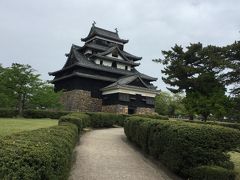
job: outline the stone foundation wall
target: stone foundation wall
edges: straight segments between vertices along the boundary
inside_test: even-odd
[[[153,108],[147,108],[139,107],[137,108],[135,113],[138,114],[154,114],[155,113],[155,109]]]
[[[61,101],[66,111],[72,111],[85,112],[89,111],[90,112],[100,112],[102,108],[102,100],[97,98],[93,98],[91,97],[91,93],[90,91],[78,90],[74,90],[70,91],[64,92],[61,98]]]
[[[128,106],[120,105],[105,105],[107,106],[102,106],[102,112],[114,113],[121,114],[128,114]]]

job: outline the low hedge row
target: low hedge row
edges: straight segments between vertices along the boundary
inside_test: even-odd
[[[60,111],[56,111],[40,110],[24,110],[23,115],[23,117],[28,118],[44,118],[59,119],[60,117],[65,115],[69,113],[70,112]],[[0,109],[0,117],[10,118],[18,116],[18,111],[13,109]]]
[[[61,117],[59,120],[59,124],[64,123],[66,122],[75,124],[78,128],[78,130],[82,130],[84,128],[89,127],[91,122],[90,120],[90,116],[88,114],[84,113],[72,113]]]
[[[0,108],[0,117],[9,118],[16,117],[18,114],[17,110],[11,109],[4,109]]]
[[[235,172],[231,170],[226,169],[222,167],[216,166],[200,166],[192,170],[190,175],[190,179],[195,180],[235,180]]]
[[[23,117],[28,118],[44,118],[59,119],[60,117],[65,115],[69,113],[69,112],[60,111],[56,111],[40,110],[25,110],[23,113]]]
[[[154,119],[165,120],[169,120],[168,116],[165,116],[157,114],[137,114],[132,116],[137,116],[142,117]]]
[[[98,113],[93,113],[71,113],[67,115],[61,117],[59,122],[68,122],[76,124],[80,130],[81,129],[86,127],[101,128],[106,128],[113,127],[113,125],[116,125],[123,126],[126,118],[127,117],[129,116],[125,115],[119,114],[96,112]]]
[[[216,122],[210,121],[205,122],[201,121],[194,121],[186,120],[184,121],[194,123],[205,124],[214,125],[218,125],[222,126],[236,129],[240,130],[240,123],[223,122],[219,122],[215,121]]]
[[[226,152],[227,152],[236,148],[240,145],[240,132],[237,130],[220,126],[216,126],[176,121],[164,121],[138,117],[129,117],[126,122],[124,128],[125,133],[128,138],[142,148],[147,153],[162,161],[169,169],[182,176],[188,178],[190,177],[195,168],[199,168],[203,166],[218,166],[231,175],[229,176],[235,176],[232,172],[234,164],[230,162],[229,157]],[[203,172],[208,174],[217,171],[213,168],[209,168]]]
[[[108,113],[98,112],[96,113],[86,113],[90,116],[91,126],[92,127],[96,128],[107,127],[105,128],[112,127],[114,125],[118,125],[123,126],[127,115],[120,114]]]
[[[0,140],[0,179],[14,179],[18,180],[25,179],[67,179],[70,168],[72,153],[74,147],[77,141],[78,135],[78,131],[76,126],[70,123],[67,123],[57,126],[29,131],[24,132],[5,137]]]

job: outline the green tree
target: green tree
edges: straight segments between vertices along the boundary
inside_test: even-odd
[[[167,92],[161,92],[160,94],[156,96],[155,101],[155,107],[156,111],[158,114],[172,116],[181,115],[185,114],[185,110],[184,106],[182,102],[183,96],[182,96],[179,94],[174,94]]]
[[[222,49],[218,47],[212,46],[203,47],[201,43],[196,44],[191,44],[184,50],[181,46],[175,45],[171,50],[167,51],[162,51],[164,59],[158,59],[153,61],[162,63],[164,66],[164,70],[161,72],[166,75],[163,78],[163,80],[166,84],[170,85],[169,90],[174,93],[182,92],[186,92],[186,97],[184,100],[185,105],[191,119],[192,119],[194,113],[198,113],[202,115],[206,121],[207,118],[213,110],[213,106],[209,106],[210,104],[214,104],[214,99],[209,98],[213,96],[215,97],[217,93],[219,98],[226,99],[224,94],[225,90],[221,80],[218,75],[225,68],[224,64],[225,60],[223,54]],[[217,104],[220,106],[224,108],[224,104]],[[219,95],[221,91],[221,96]]]
[[[33,93],[31,99],[30,97],[29,107],[35,109],[60,109],[62,108],[62,104],[60,102],[60,98],[62,94],[62,92],[61,91],[57,92],[54,92],[54,90],[53,86],[46,83],[44,83],[44,84],[37,88]]]
[[[232,44],[227,46],[223,48],[225,53],[226,67],[228,71],[225,75],[224,73],[223,76],[227,85],[232,85],[233,87],[231,91],[231,93],[235,94],[236,95],[240,95],[240,41],[237,41]]]
[[[4,89],[4,93],[7,97],[15,106],[18,110],[21,116],[22,112],[30,98],[32,94],[42,83],[40,79],[39,78],[40,74],[35,74],[35,70],[29,65],[25,65],[14,63],[11,67],[5,68],[5,69],[2,74],[1,84]]]

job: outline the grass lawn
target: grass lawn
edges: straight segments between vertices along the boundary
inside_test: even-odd
[[[238,174],[236,179],[239,180],[240,180],[240,153],[238,152],[232,152],[228,153],[230,154],[231,161],[234,163],[235,169],[235,170]]]
[[[33,130],[35,129],[48,127],[53,126],[58,124],[58,120],[46,119],[33,119],[15,118],[17,119],[9,118],[0,118],[0,137],[23,131]]]

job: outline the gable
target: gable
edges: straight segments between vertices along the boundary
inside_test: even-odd
[[[146,89],[146,85],[140,78],[136,78],[136,79],[126,85],[129,85],[141,87],[145,87]]]

